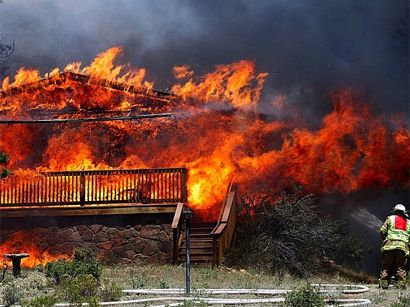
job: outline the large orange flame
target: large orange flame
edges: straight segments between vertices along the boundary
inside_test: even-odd
[[[152,90],[154,83],[144,79],[147,71],[143,68],[135,69],[128,65],[115,65],[122,48],[114,47],[98,55],[90,65],[83,68],[80,62],[68,64],[62,71],[56,69],[42,76],[37,70],[20,68],[12,82],[8,77],[2,83],[3,91],[0,95],[0,116],[4,118],[38,118],[43,116],[68,117],[83,117],[102,112],[149,112],[172,111],[176,116],[176,121],[159,119],[151,121],[119,123],[86,123],[75,126],[64,125],[44,126],[0,126],[0,149],[9,153],[12,159],[9,167],[19,176],[19,170],[75,170],[108,168],[189,167],[189,203],[195,208],[210,208],[222,200],[228,183],[233,177],[244,190],[264,181],[275,191],[298,184],[307,191],[318,192],[338,191],[347,192],[370,187],[409,186],[410,141],[407,123],[399,117],[389,118],[372,115],[365,102],[358,100],[354,89],[341,89],[332,94],[334,110],[323,118],[322,125],[316,130],[299,127],[292,121],[263,120],[257,113],[264,82],[268,75],[257,71],[255,62],[243,60],[230,64],[217,66],[213,72],[198,77],[188,66],[174,66],[173,71],[177,80],[172,87],[172,96],[164,97]],[[272,103],[272,113],[286,107],[286,95],[279,93]],[[85,79],[68,78],[60,72],[88,75]]]
[[[12,253],[16,254],[21,253],[29,253],[29,257],[22,259],[21,266],[31,268],[35,267],[39,265],[44,265],[52,261],[59,259],[68,259],[70,256],[61,253],[57,254],[51,254],[47,249],[46,245],[40,246],[38,238],[33,236],[33,231],[18,231],[13,233],[7,238],[6,242],[0,245],[0,256],[8,253]],[[4,259],[2,262],[11,268],[10,260]]]

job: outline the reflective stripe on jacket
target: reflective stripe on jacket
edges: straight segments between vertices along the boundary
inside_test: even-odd
[[[409,256],[410,225],[410,221],[405,219],[402,215],[390,215],[386,220],[380,230],[382,234],[386,235],[386,238],[384,242],[382,247],[382,251],[397,249],[403,250]]]

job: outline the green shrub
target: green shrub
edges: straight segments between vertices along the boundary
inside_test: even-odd
[[[390,306],[393,307],[406,307],[410,306],[410,294],[406,294],[408,295],[400,295],[397,300],[398,301],[394,303]]]
[[[60,260],[55,261],[47,263],[47,264],[45,268],[45,273],[47,277],[52,277],[56,282],[58,284],[64,280],[69,278],[73,276],[73,266],[72,262],[60,259]]]
[[[4,152],[0,152],[0,164],[7,164],[9,161],[9,156]]]
[[[306,285],[295,290],[287,294],[284,304],[285,307],[319,307],[326,306],[323,296],[314,288],[309,284]]]
[[[102,288],[100,292],[100,297],[102,301],[115,301],[119,300],[122,296],[122,290],[115,282],[106,280],[103,283]]]
[[[328,258],[341,264],[358,265],[360,262],[362,250],[358,240],[351,235],[346,223],[329,218],[320,216],[315,205],[315,198],[311,195],[300,197],[298,191],[292,194],[272,195],[269,190],[261,190],[243,196],[239,209],[239,220],[232,245],[226,256],[226,264],[235,266],[259,268],[276,272],[287,272],[298,275],[307,275],[320,269],[324,258]]]
[[[98,281],[93,276],[89,274],[85,274],[74,278],[69,280],[67,279],[62,283],[60,285],[57,292],[58,292],[60,298],[66,302],[80,305],[85,302],[91,302],[97,300],[98,288]]]
[[[169,284],[166,279],[161,278],[159,282],[159,288],[162,289],[167,289],[169,288]]]
[[[23,305],[23,306],[28,307],[52,307],[58,302],[58,298],[54,295],[50,295],[52,296],[43,296],[37,297],[31,300],[24,304]]]
[[[6,153],[2,152],[0,152],[0,164],[7,165],[9,161],[9,157]],[[0,170],[0,178],[4,178],[10,175],[11,171],[5,168],[3,166]]]
[[[8,177],[11,173],[11,171],[5,168],[2,168],[0,171],[0,178],[4,178]]]
[[[141,275],[138,275],[134,278],[132,280],[132,289],[137,289],[146,287],[149,285],[149,281],[145,273]]]
[[[77,277],[86,275],[90,275],[94,277],[99,282],[102,272],[102,266],[98,261],[93,254],[91,250],[87,249],[77,249],[74,254],[74,258],[73,261],[61,260],[61,259],[54,262],[48,263],[45,268],[45,272],[46,276],[51,277],[55,280],[57,284],[58,284],[67,279],[71,279]]]
[[[21,290],[15,285],[11,284],[11,285],[6,286],[4,290],[3,291],[3,295],[2,300],[3,298],[3,304],[6,306],[10,306],[19,302],[21,298]]]
[[[77,261],[83,262],[90,261],[95,261],[95,256],[92,250],[87,248],[79,248],[74,250],[74,260]]]

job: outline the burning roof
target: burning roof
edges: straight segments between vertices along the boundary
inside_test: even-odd
[[[20,116],[25,113],[34,117],[44,113],[52,114],[56,115],[61,114],[84,113],[109,113],[134,112],[145,113],[154,111],[159,112],[166,110],[176,103],[177,97],[168,93],[147,89],[143,90],[133,85],[110,81],[103,79],[97,79],[81,74],[69,72],[63,72],[40,80],[12,87],[4,86],[5,90],[0,91],[0,99],[3,103],[2,114],[7,115],[16,111],[20,112]],[[20,101],[21,105],[16,105],[15,101]],[[49,99],[51,94],[54,99]]]
[[[187,167],[189,171],[188,183],[189,203],[198,208],[208,208],[222,200],[228,182],[234,177],[244,189],[263,184],[276,191],[297,185],[307,191],[320,193],[335,191],[345,193],[371,187],[383,187],[395,185],[405,187],[409,186],[410,148],[409,132],[405,120],[397,116],[391,118],[374,116],[354,89],[340,89],[331,94],[334,110],[324,117],[320,127],[313,129],[291,117],[285,120],[266,119],[257,112],[267,72],[258,72],[254,62],[243,60],[230,64],[217,66],[214,71],[198,77],[188,66],[174,66],[175,81],[170,94],[153,90],[154,83],[145,80],[146,69],[113,64],[122,49],[115,47],[102,53],[88,66],[81,68],[81,63],[68,64],[62,71],[56,69],[42,77],[35,69],[19,69],[12,83],[8,77],[3,82],[0,98],[0,118],[38,118],[52,114],[56,118],[83,118],[93,114],[129,114],[173,112],[177,119],[159,119],[141,122],[118,122],[47,125],[0,127],[0,149],[9,153],[14,176],[33,176],[32,171],[45,171],[167,167]],[[288,108],[286,96],[279,96],[272,103],[272,114],[283,108]]]

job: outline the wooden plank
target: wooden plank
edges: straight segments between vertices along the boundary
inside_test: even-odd
[[[38,181],[23,181],[18,184],[9,184],[13,182],[14,178],[4,179],[0,188],[0,204],[7,205],[32,205],[41,204],[45,206],[55,204],[68,205],[78,201],[83,204],[92,203],[103,202],[108,200],[120,204],[126,202],[131,202],[134,200],[127,196],[127,190],[139,186],[138,192],[148,192],[147,198],[151,198],[151,203],[166,203],[186,200],[187,196],[186,184],[187,170],[183,168],[157,168],[159,169],[84,171],[70,171],[42,173],[43,177]],[[117,180],[104,185],[101,181],[102,177],[110,177],[110,175],[121,177]],[[137,193],[140,198],[145,198],[141,193]],[[134,184],[130,181],[132,177]],[[145,186],[149,184],[150,188]]]
[[[178,203],[176,209],[172,224],[171,228],[174,229],[178,228],[178,227],[181,217],[184,206],[184,204],[182,203]]]
[[[43,216],[75,216],[98,215],[117,215],[140,214],[171,214],[175,212],[177,205],[175,204],[147,205],[137,205],[131,206],[127,204],[122,205],[98,207],[94,206],[76,207],[72,206],[66,207],[61,206],[49,207],[46,208],[37,206],[28,208],[1,208],[0,213],[0,218]]]
[[[211,233],[211,235],[213,235],[217,236],[221,234],[222,234],[222,233],[226,227],[227,225],[226,223],[222,223],[218,225]]]
[[[224,209],[224,210],[221,221],[222,223],[224,222],[228,222],[229,216],[231,212],[231,211],[234,201],[235,193],[237,192],[230,192],[227,199],[226,206]]]
[[[186,169],[183,169],[181,172],[181,180],[180,184],[181,184],[179,188],[180,188],[181,192],[181,200],[185,202],[187,202],[187,176]]]

